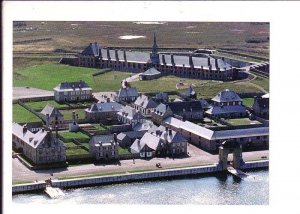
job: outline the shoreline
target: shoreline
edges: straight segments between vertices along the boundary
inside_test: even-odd
[[[224,173],[218,168],[217,164],[211,164],[209,165],[200,166],[194,167],[187,167],[171,169],[166,169],[150,171],[139,172],[122,174],[108,175],[98,176],[94,176],[79,178],[73,178],[61,180],[51,180],[52,187],[56,187],[64,189],[77,188],[96,186],[107,185],[122,183],[127,183],[141,181],[156,180],[168,178],[178,178],[186,176],[201,175],[215,175],[219,173]],[[34,183],[28,183],[12,185],[12,195],[18,194],[31,193],[36,192],[43,191],[47,186],[45,181],[41,181]],[[252,161],[246,162],[241,168],[241,170],[268,168],[269,166],[269,160],[262,160],[258,161]]]

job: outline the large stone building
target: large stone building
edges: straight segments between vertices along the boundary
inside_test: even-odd
[[[136,88],[135,87],[131,87],[126,84],[126,82],[125,81],[125,85],[120,88],[115,99],[116,99],[117,102],[122,102],[131,103],[135,101],[139,95]]]
[[[92,88],[89,87],[85,82],[80,80],[79,82],[65,82],[61,83],[57,86],[54,89],[54,99],[58,102],[62,103],[63,102],[77,102],[91,100],[92,98]]]
[[[149,96],[141,95],[136,99],[136,101],[134,103],[134,107],[137,111],[141,112],[143,116],[147,117],[151,117],[152,112],[158,105],[153,99],[148,97]]]
[[[221,144],[224,140],[233,139],[240,143],[244,147],[251,147],[268,146],[269,140],[269,127],[245,128],[234,129],[230,129],[212,130],[198,125],[188,121],[182,121],[173,117],[169,117],[163,121],[163,124],[173,130],[177,131],[183,135],[188,141],[197,146],[208,151],[212,152],[216,152]]]
[[[117,135],[115,134],[113,135],[101,135],[93,136],[89,143],[89,151],[93,158],[95,158],[97,161],[102,160],[108,161],[109,160],[115,160],[119,158],[118,150]]]
[[[243,105],[243,101],[235,92],[228,89],[225,89],[225,90],[218,93],[212,100],[212,104],[210,108],[205,113],[213,117],[222,118],[235,118],[244,117],[248,116],[248,113]]]
[[[85,110],[85,117],[88,121],[93,122],[100,122],[105,124],[117,122],[118,119],[117,114],[121,109],[122,107],[122,105],[116,102],[109,102],[105,103],[98,103],[92,104],[90,108],[86,109]]]
[[[162,54],[158,52],[158,46],[156,42],[156,37],[154,34],[154,42],[150,53],[138,51],[130,51],[114,49],[102,47],[96,43],[92,43],[79,54],[78,55],[78,66],[101,68],[109,68],[120,71],[134,72],[137,73],[143,72],[150,67],[152,67],[161,72],[161,75],[173,75],[183,77],[199,79],[210,79],[226,81],[234,80],[238,78],[238,70],[228,64],[222,59],[212,58],[209,54],[200,56],[196,56],[192,54],[188,56],[187,55],[171,54]]]
[[[124,124],[131,124],[132,128],[133,127],[139,123],[143,123],[145,119],[145,117],[139,112],[135,109],[129,106],[125,106],[117,113],[118,117],[118,121]]]
[[[16,123],[13,123],[12,134],[12,145],[14,149],[24,154],[24,156],[30,160],[34,165],[57,164],[66,164],[66,151],[65,153],[66,148],[63,142],[58,138],[58,134],[56,132],[55,134],[50,130],[41,129],[41,130],[34,134],[28,130],[26,125],[22,126]]]

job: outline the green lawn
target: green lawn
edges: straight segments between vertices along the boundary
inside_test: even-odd
[[[63,114],[65,120],[71,120],[72,118],[72,114],[74,110],[77,115],[78,113],[78,119],[84,119],[85,117],[85,113],[84,109],[72,109],[70,110],[60,110],[61,114]]]
[[[92,68],[88,68],[72,66],[64,65],[56,63],[47,64],[32,66],[24,68],[19,68],[14,70],[13,86],[28,86],[48,90],[53,90],[59,83],[67,81],[77,81],[82,80],[86,82],[95,91],[115,91],[119,89],[121,85],[120,83],[122,79],[130,76],[130,73],[124,72],[113,71],[94,77],[91,75],[99,69]]]
[[[13,107],[13,122],[19,123],[36,122],[41,122],[40,118],[39,118],[24,108],[18,104],[14,104]]]
[[[27,102],[24,104],[32,108],[37,111],[42,111],[42,110],[47,104],[58,108],[64,107],[68,107],[67,106],[66,104],[60,104],[53,100],[50,100],[48,101],[31,102]]]
[[[64,142],[64,144],[68,147],[73,147],[78,146],[73,142],[69,142],[71,141],[67,142]]]
[[[121,153],[121,155],[124,154],[129,154],[131,153],[127,150],[129,149],[123,149],[123,148],[119,146],[118,149],[119,156]]]
[[[262,87],[267,91],[269,91],[269,79],[267,78],[262,77],[258,76],[257,77],[255,80],[251,81],[253,83],[258,85]]]
[[[63,138],[68,139],[74,139],[72,138],[79,139],[89,139],[89,136],[88,136],[83,133],[79,131],[80,132],[69,132],[63,131],[65,132],[59,132],[59,136],[60,134]]]
[[[79,155],[88,154],[89,152],[83,149],[68,149],[67,148],[66,153],[67,156],[74,155]]]
[[[253,121],[247,118],[239,118],[235,119],[227,119],[226,121],[231,124],[234,125],[238,126],[239,125],[248,125],[255,124],[259,124],[261,123],[257,121]]]
[[[254,102],[254,98],[243,98],[243,105],[244,105],[248,107],[252,107]]]

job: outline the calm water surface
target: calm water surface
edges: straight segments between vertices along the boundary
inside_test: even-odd
[[[96,187],[81,188],[79,189],[64,190],[65,196],[58,199],[50,199],[44,194],[22,194],[13,196],[13,202],[18,203],[35,204],[33,203],[44,204],[120,204],[190,204],[209,205],[226,204],[249,205],[267,205],[269,202],[269,173],[266,169],[261,171],[250,171],[249,174],[256,178],[253,180],[239,180],[230,175],[226,176],[203,176],[169,180],[139,182]]]

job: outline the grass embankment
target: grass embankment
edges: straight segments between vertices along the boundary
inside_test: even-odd
[[[42,111],[45,106],[48,105],[59,108],[66,107],[68,106],[65,104],[60,104],[53,100],[50,100],[48,101],[31,102],[27,102],[24,104],[30,107],[36,111]]]
[[[59,83],[69,81],[77,81],[82,80],[86,82],[94,91],[115,91],[119,89],[121,85],[121,80],[125,79],[131,75],[130,73],[126,72],[111,71],[94,77],[92,76],[98,69],[72,66],[63,65],[58,63],[54,64],[51,64],[45,64],[16,69],[14,72],[13,86],[25,87],[27,86],[42,89],[49,90],[53,90]]]
[[[40,118],[39,118],[35,115],[24,108],[18,104],[14,104],[13,107],[13,122],[20,123],[37,122],[41,122]]]
[[[243,105],[249,107],[253,108],[252,107],[254,102],[254,98],[243,98]]]

